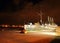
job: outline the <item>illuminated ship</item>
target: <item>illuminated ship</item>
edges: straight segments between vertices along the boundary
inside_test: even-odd
[[[42,21],[43,23],[42,18],[42,12],[41,15],[38,14],[41,18],[40,22],[34,23],[36,24],[29,23],[28,25],[24,24],[24,29],[27,31],[42,31],[47,32],[45,31],[51,32],[55,32],[56,30],[57,25],[54,21],[53,17],[49,17],[49,15],[47,19],[48,19],[48,23],[44,23],[43,25]]]

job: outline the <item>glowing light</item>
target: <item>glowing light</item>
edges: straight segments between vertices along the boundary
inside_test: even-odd
[[[56,33],[52,32],[41,32],[41,34],[52,35],[58,35]]]
[[[32,34],[36,34],[41,35],[39,34],[46,35],[50,35],[57,36],[56,32],[46,32],[34,31],[27,31],[28,34],[30,32]]]

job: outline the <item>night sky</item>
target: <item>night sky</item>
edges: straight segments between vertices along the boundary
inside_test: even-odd
[[[22,24],[32,22],[37,22],[41,19],[40,18],[38,14],[41,10],[43,14],[43,19],[45,23],[47,20],[47,16],[53,17],[56,24],[60,25],[60,18],[59,20],[60,16],[60,0],[54,1],[56,0],[0,0],[0,24]]]

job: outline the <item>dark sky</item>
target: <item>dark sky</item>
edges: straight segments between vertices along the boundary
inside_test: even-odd
[[[43,0],[0,0],[0,11],[7,11],[5,10],[9,11],[7,10],[11,11],[9,10],[13,11],[17,11],[19,8],[20,10],[24,8],[26,4],[31,3],[34,5],[41,2]]]
[[[35,22],[39,21],[40,18],[39,17],[37,13],[39,13],[41,10],[43,13],[43,19],[46,23],[47,19],[47,16],[49,16],[53,17],[55,22],[58,24],[60,24],[60,18],[59,20],[60,16],[60,1],[58,0],[57,1],[53,0],[0,0],[0,24],[23,24],[27,22]]]

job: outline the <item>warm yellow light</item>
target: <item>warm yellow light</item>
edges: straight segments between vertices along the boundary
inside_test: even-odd
[[[47,32],[35,31],[27,31],[28,33],[37,34],[48,35],[50,35],[57,36],[56,32]]]
[[[41,34],[52,35],[58,35],[54,32],[41,32]]]

